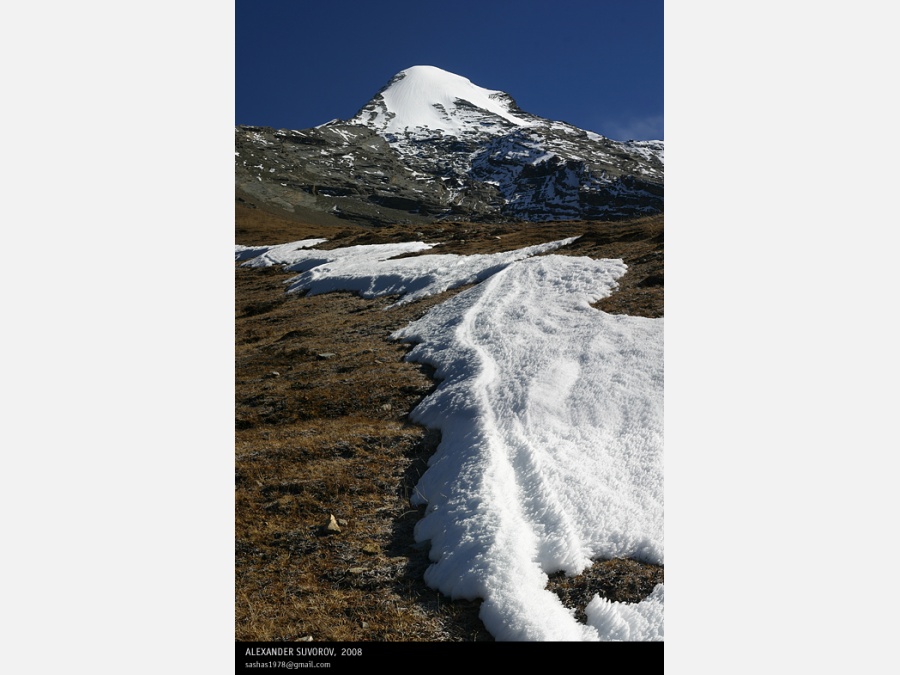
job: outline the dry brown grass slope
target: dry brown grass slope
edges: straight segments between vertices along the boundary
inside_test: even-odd
[[[414,544],[413,529],[422,512],[410,506],[408,498],[440,439],[438,434],[408,422],[407,413],[435,387],[428,368],[402,360],[410,347],[388,341],[387,336],[459,290],[386,311],[393,298],[366,300],[346,292],[307,297],[285,295],[283,281],[292,276],[276,269],[259,270],[236,267],[235,324],[236,457],[235,464],[235,619],[237,640],[408,641],[492,640],[477,618],[478,602],[453,602],[424,585],[422,578],[429,561],[426,547]],[[309,237],[329,238],[324,248],[419,239],[446,243],[436,251],[466,254],[503,251],[580,234],[579,241],[555,253],[624,259],[630,267],[615,295],[597,304],[604,311],[649,316],[663,316],[663,215],[619,223],[585,222],[538,224],[481,225],[464,223],[373,229],[317,223],[240,205],[236,207],[236,243],[251,245],[278,244]],[[595,592],[613,600],[638,601],[663,579],[663,568],[625,560],[599,561],[579,578],[552,577],[549,587],[579,613]],[[323,529],[332,514],[338,521],[341,533],[326,534]]]

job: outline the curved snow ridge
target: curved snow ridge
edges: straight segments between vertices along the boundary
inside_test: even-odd
[[[417,486],[415,502],[428,504],[426,515],[416,528],[417,541],[430,540],[432,565],[425,574],[427,583],[454,598],[484,598],[480,615],[488,630],[499,640],[612,640],[623,633],[618,619],[581,624],[546,587],[548,572],[579,574],[597,557],[628,557],[663,563],[663,320],[611,315],[592,309],[589,304],[610,294],[626,268],[623,262],[551,255],[517,262],[435,308],[392,337],[418,343],[407,358],[434,366],[441,385],[410,414],[414,421],[442,430],[442,442]],[[597,605],[598,615],[618,617],[630,625],[632,605]],[[662,626],[649,619],[646,627],[631,630],[629,639],[655,639]]]
[[[639,603],[634,604],[611,602],[596,595],[585,609],[588,624],[598,631],[607,641],[662,641],[664,637],[664,584],[658,584],[650,595]]]
[[[388,295],[400,295],[399,300],[388,308],[405,304],[463,285],[480,282],[519,260],[558,249],[574,242],[579,237],[573,237],[506,252],[474,255],[432,254],[408,258],[388,259],[403,252],[423,250],[433,245],[420,243],[398,244],[351,247],[329,251],[311,251],[297,254],[308,258],[288,267],[288,271],[305,271],[288,281],[288,292],[307,291],[309,295],[340,291],[353,291],[366,298]],[[324,254],[331,254],[327,261],[322,260]]]

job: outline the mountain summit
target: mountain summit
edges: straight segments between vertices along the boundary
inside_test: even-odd
[[[283,130],[246,126],[236,127],[236,186],[238,199],[292,212],[323,211],[340,218],[377,225],[395,222],[430,222],[443,219],[483,221],[600,219],[609,220],[662,212],[663,204],[664,145],[662,141],[615,141],[563,122],[550,120],[522,111],[508,93],[482,88],[466,78],[431,66],[414,66],[397,73],[352,119],[331,121],[313,129]]]
[[[523,113],[508,94],[479,87],[466,78],[431,66],[414,66],[399,73],[349,122],[366,126],[384,134],[394,134],[413,129],[430,129],[454,135],[458,135],[481,125],[489,132],[499,134],[516,127],[528,127],[534,125],[527,114]]]

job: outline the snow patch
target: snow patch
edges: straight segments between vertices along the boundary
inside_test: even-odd
[[[302,240],[274,246],[253,246],[235,245],[235,261],[250,261],[244,262],[244,266],[257,267],[264,267],[282,264],[289,264],[301,249],[305,249],[323,243],[328,240],[319,238]]]
[[[490,632],[500,640],[599,640],[607,634],[596,626],[580,624],[546,586],[548,574],[562,570],[571,575],[580,573],[596,558],[628,557],[663,564],[663,397],[663,320],[611,315],[592,309],[589,304],[611,293],[625,268],[623,262],[551,255],[518,262],[428,312],[393,337],[418,343],[407,358],[434,366],[441,385],[410,414],[413,421],[442,430],[442,442],[417,486],[415,502],[428,505],[425,518],[416,526],[416,540],[432,544],[426,582],[453,598],[484,598],[480,616]]]
[[[304,273],[289,280],[289,293],[304,290],[312,295],[336,291],[354,291],[366,298],[388,295],[401,295],[400,299],[390,307],[413,302],[462,285],[477,283],[519,260],[551,251],[574,242],[576,238],[569,238],[507,252],[464,256],[452,254],[430,255],[388,260],[398,253],[394,244],[310,252],[301,255],[310,257],[301,264]],[[334,255],[326,264],[314,264],[327,252]],[[296,262],[285,269],[299,272],[301,265]],[[409,251],[425,249],[409,247]],[[430,246],[419,243],[420,248]]]

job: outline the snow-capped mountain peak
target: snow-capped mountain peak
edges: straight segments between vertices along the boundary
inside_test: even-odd
[[[469,79],[432,66],[414,66],[397,73],[351,120],[334,120],[309,130],[277,130],[255,127],[236,129],[236,182],[249,200],[265,202],[290,211],[296,208],[324,211],[336,217],[376,224],[459,218],[474,220],[520,220],[617,219],[663,211],[664,146],[661,141],[616,141],[561,121],[554,121],[521,110],[510,95],[473,84]]]
[[[529,127],[535,124],[531,116],[519,110],[512,98],[506,93],[477,86],[468,79],[433,66],[421,65],[406,69],[397,74],[350,122],[366,126],[384,135],[420,130],[438,131],[456,136],[468,131],[479,131],[495,134],[508,133],[513,127]]]

